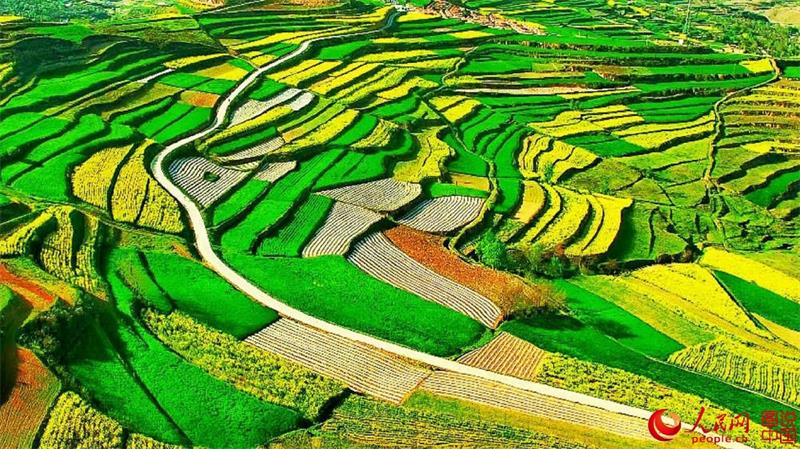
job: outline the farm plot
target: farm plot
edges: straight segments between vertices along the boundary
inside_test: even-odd
[[[705,323],[711,329],[716,327],[718,331],[726,331],[735,336],[750,334],[759,336],[762,332],[748,315],[728,294],[716,280],[711,273],[698,265],[690,264],[672,264],[648,267],[632,272],[631,277],[637,281],[631,284],[640,292],[646,291],[655,298],[681,310],[686,317],[699,324]]]
[[[109,272],[108,279],[115,302],[115,309],[103,311],[93,322],[96,334],[83,336],[70,353],[69,368],[103,405],[110,415],[124,417],[128,427],[134,430],[150,424],[151,434],[169,442],[217,447],[244,448],[260,444],[269,438],[295,428],[301,416],[291,409],[267,402],[240,391],[233,386],[210,375],[198,367],[191,364],[172,351],[148,331],[135,315],[133,302],[136,295],[115,272]],[[119,400],[118,392],[128,385],[114,385],[126,376],[133,385],[132,393],[138,393],[136,404]],[[153,428],[159,417],[163,428]],[[120,347],[114,346],[108,338],[113,338]]]
[[[12,256],[26,254],[32,246],[33,237],[37,236],[45,226],[52,226],[55,222],[53,211],[45,211],[37,214],[24,221],[20,220],[17,226],[6,231],[0,240],[0,255],[7,256]]]
[[[712,428],[717,416],[723,413],[730,415],[732,412],[697,396],[684,393],[657,383],[649,379],[621,370],[555,353],[547,353],[540,365],[536,380],[544,384],[601,398],[647,410],[666,408],[682,416],[696,414],[696,404],[703,403],[706,409],[701,424],[706,428]],[[732,429],[733,434],[745,435],[745,428]],[[750,432],[756,431],[758,424],[752,422]]]
[[[419,182],[427,178],[439,178],[442,174],[441,169],[444,165],[448,157],[454,155],[454,150],[448,145],[436,136],[444,128],[438,127],[425,130],[416,136],[419,143],[419,151],[415,160],[411,161],[404,161],[397,164],[394,171],[394,178],[402,181],[415,182]]]
[[[575,283],[560,280],[556,280],[553,285],[566,296],[569,308],[578,319],[628,347],[654,359],[664,360],[675,351],[681,350],[684,346],[652,327],[646,322],[603,297],[581,287]],[[642,302],[647,300],[642,298]]]
[[[514,232],[522,246],[537,245],[545,249],[551,249],[557,246],[563,247],[566,255],[574,257],[596,256],[606,254],[610,249],[620,231],[624,212],[633,202],[628,199],[619,199],[603,195],[582,194],[568,189],[546,185],[537,185],[529,180],[526,184],[527,199],[517,212],[517,216],[527,221],[522,222],[524,226]]]
[[[540,135],[533,135],[526,138],[517,158],[519,170],[524,177],[530,179],[540,179],[550,182],[556,182],[572,172],[584,170],[597,162],[599,158],[587,150],[569,144],[565,142]]]
[[[303,204],[296,208],[292,216],[277,228],[272,228],[266,233],[257,250],[258,255],[279,255],[296,257],[300,255],[302,247],[315,235],[315,230],[318,230],[335,202],[330,199],[313,193]]]
[[[309,116],[306,120],[277,127],[287,144],[279,150],[280,154],[294,154],[332,142],[339,137],[344,135],[347,129],[357,122],[359,115],[358,111],[345,108],[337,103],[329,103],[324,105],[321,112]]]
[[[463,364],[527,380],[535,380],[538,366],[546,352],[532,344],[505,332],[501,332],[487,344],[460,357],[458,361]]]
[[[685,346],[691,346],[712,340],[715,337],[713,333],[688,320],[676,310],[667,304],[663,304],[651,295],[644,295],[629,285],[630,281],[624,278],[609,276],[582,276],[571,280],[571,283],[618,306],[656,330]]]
[[[33,353],[26,349],[18,348],[16,352],[16,365],[15,384],[9,390],[3,393],[8,395],[0,408],[0,419],[3,423],[3,431],[0,437],[0,446],[24,449],[32,449],[38,428],[45,418],[48,410],[60,391],[61,385],[57,378],[39,361]],[[5,363],[10,365],[10,361],[6,359]]]
[[[264,104],[269,107],[262,113],[221,130],[203,141],[198,147],[203,152],[207,152],[217,157],[222,157],[228,160],[237,160],[249,158],[280,150],[285,144],[298,137],[301,133],[279,135],[278,129],[284,130],[282,123],[290,119],[296,122],[314,112],[316,108],[311,110],[308,114],[300,114],[300,118],[294,118],[295,114],[309,106],[315,97],[307,92],[300,93],[290,90],[274,96]],[[281,141],[276,144],[275,137],[281,137]],[[325,103],[319,103],[317,107],[324,107]]]
[[[516,298],[523,296],[527,298],[537,298],[541,296],[536,286],[530,284],[515,276],[480,265],[468,262],[444,247],[444,238],[426,233],[402,226],[398,226],[383,233],[398,248],[406,254],[429,269],[492,300],[504,313],[509,312]]]
[[[353,241],[363,234],[374,224],[383,219],[382,215],[359,206],[343,202],[336,201],[322,224],[302,251],[302,257],[313,257],[327,255],[345,255],[350,249]]]
[[[134,131],[126,126],[106,125],[96,116],[90,115],[80,122],[76,128],[58,138],[46,141],[26,154],[27,166],[23,163],[17,164],[9,183],[16,190],[34,196],[65,202],[72,200],[69,194],[70,180],[70,169],[85,159],[87,155],[104,148],[120,146],[134,140]],[[40,179],[47,179],[48,183],[42,183]]]
[[[255,282],[267,292],[282,301],[321,319],[355,330],[432,354],[448,356],[458,353],[479,339],[486,330],[480,323],[462,314],[438,304],[423,299],[371,277],[340,256],[325,256],[310,258],[279,258],[255,257],[239,254],[226,254],[226,259],[235,269]],[[445,328],[440,324],[444,322],[449,323]],[[282,283],[273,281],[282,278]]]
[[[206,327],[180,312],[175,312],[165,315],[147,309],[143,314],[146,325],[160,340],[187,360],[217,378],[232,384],[237,388],[261,399],[292,408],[299,411],[309,420],[316,420],[329,400],[343,391],[346,386],[319,375],[297,363],[275,354],[255,348],[228,335]]]
[[[545,248],[554,248],[558,245],[569,245],[575,240],[587,223],[590,217],[590,205],[588,199],[582,195],[577,194],[569,190],[556,188],[558,190],[562,200],[562,205],[561,212],[543,229],[541,233],[535,236],[535,243]],[[531,236],[525,235],[526,241]]]
[[[415,294],[423,298],[457,311],[478,321],[490,328],[495,328],[502,319],[502,313],[498,307],[488,299],[477,293],[430,270],[398,249],[382,233],[376,232],[364,237],[354,245],[346,259],[370,275],[397,287]]]
[[[444,447],[453,445],[489,448],[506,448],[539,447],[560,448],[567,447],[582,448],[586,446],[568,443],[544,434],[528,432],[508,426],[456,419],[445,414],[439,414],[406,408],[390,409],[386,405],[354,398],[348,400],[341,408],[336,410],[331,420],[324,425],[322,429],[331,439],[337,438],[357,444],[383,448],[408,446],[415,447]]]
[[[377,180],[318,192],[320,194],[342,202],[379,212],[389,212],[397,210],[417,198],[421,193],[421,186],[416,183],[405,182],[390,178]]]
[[[285,143],[282,137],[278,136],[265,140],[265,141],[248,148],[241,150],[229,155],[217,157],[217,160],[225,164],[232,164],[243,163],[254,160],[257,160],[280,149]]]
[[[720,270],[756,284],[761,287],[800,303],[800,279],[781,270],[772,267],[760,261],[742,255],[712,247],[706,249],[700,263],[716,270]]]
[[[624,211],[634,203],[629,199],[620,199],[597,194],[589,197],[591,209],[590,222],[583,235],[566,248],[565,253],[570,256],[596,256],[606,254],[619,235]]]
[[[98,240],[102,240],[101,234],[103,230],[98,220],[88,215],[85,215],[67,206],[62,207],[55,207],[51,210],[56,222],[55,229],[45,234],[46,229],[39,230],[44,237],[40,243],[37,259],[40,266],[47,272],[52,274],[58,278],[79,286],[90,292],[100,294],[99,276],[95,267],[96,259],[95,255],[98,248]]]
[[[265,113],[273,108],[296,98],[302,92],[294,88],[289,88],[265,101],[253,100],[249,100],[235,110],[230,120],[229,126],[230,128],[253,119]]]
[[[754,411],[764,407],[786,408],[778,402],[745,391],[718,380],[690,372],[666,363],[654,363],[653,359],[617,340],[609,334],[613,334],[613,327],[608,327],[602,332],[600,326],[590,326],[575,318],[561,315],[544,315],[522,320],[515,320],[504,323],[501,329],[527,341],[551,353],[560,353],[576,358],[647,378],[651,381],[680,392],[705,398],[718,406],[731,410]],[[639,297],[633,294],[633,301]]]
[[[245,341],[263,350],[285,357],[333,379],[339,380],[350,386],[354,391],[361,392],[394,403],[402,403],[424,378],[428,375],[429,371],[414,364],[344,338],[323,332],[288,319],[281,320],[248,337]]]
[[[145,303],[165,313],[177,309],[198,320],[222,331],[240,338],[277,319],[277,313],[254,302],[201,264],[176,254],[154,252],[140,253],[130,250],[116,250],[111,254],[109,262],[110,269],[119,271],[119,275],[129,287],[141,295]],[[223,307],[231,313],[225,314],[216,313],[218,307]]]
[[[106,152],[95,153],[76,169],[76,174],[72,179],[74,193],[82,199],[96,206],[107,209],[115,220],[137,224],[144,227],[178,234],[183,228],[180,209],[177,203],[152,177],[146,168],[146,164],[152,156],[152,152],[155,148],[153,142],[147,141],[133,148],[128,155],[127,150],[121,149],[117,155]],[[117,165],[103,166],[110,162],[117,162]]]
[[[77,211],[69,206],[55,206],[38,213],[34,213],[22,220],[11,222],[9,230],[0,239],[0,255],[7,256],[29,255],[41,269],[61,280],[79,286],[98,295],[102,295],[95,266],[96,243],[102,230],[98,221]]]
[[[800,304],[784,297],[776,294],[753,283],[721,271],[715,271],[714,275],[731,295],[751,313],[756,314],[756,318],[760,321],[765,319],[792,330],[800,331]]]
[[[610,449],[630,444],[631,440],[625,437],[581,426],[544,418],[531,419],[529,415],[506,411],[422,392],[414,394],[401,408],[359,397],[348,398],[318,432],[302,434],[298,433],[281,438],[279,443],[288,449],[297,449],[310,446],[315,441],[326,447],[344,446],[349,447],[392,448],[405,447],[477,447],[489,449],[519,449],[537,447],[546,447],[552,449]],[[643,442],[642,448],[652,449],[656,446]]]
[[[71,447],[73,445],[91,447],[101,449],[119,449],[123,447],[123,429],[117,422],[94,409],[74,392],[69,391],[60,395],[51,413],[41,438],[40,447],[45,448]]]
[[[721,110],[726,126],[723,136],[719,143],[721,147],[732,147],[736,145],[742,145],[746,148],[756,148],[760,145],[771,145],[780,146],[780,143],[789,144],[800,142],[796,131],[797,123],[797,114],[800,109],[800,104],[797,100],[797,93],[800,89],[800,81],[785,79],[781,80],[759,88],[750,90],[746,94],[738,96],[727,101],[722,105]]]
[[[174,160],[169,164],[168,171],[178,186],[182,189],[202,207],[206,209],[242,181],[247,176],[247,172],[240,171],[222,167],[202,157],[188,157]]]
[[[297,205],[309,195],[317,179],[340,159],[344,150],[330,150],[299,163],[299,168],[287,174],[267,189],[265,194],[260,193],[255,188],[255,198],[245,194],[245,199],[252,201],[244,204],[238,203],[232,203],[231,208],[238,208],[238,212],[225,222],[222,229],[221,244],[225,250],[233,252],[254,252],[261,241],[273,227],[280,225],[281,221],[291,213]],[[252,181],[250,182],[265,183],[262,181]]]
[[[557,419],[594,428],[601,422],[604,430],[633,438],[642,440],[651,438],[644,423],[641,419],[616,414],[560,399],[457,373],[436,371],[419,386],[421,390],[442,396],[537,416]]]
[[[747,168],[741,168],[741,176],[736,177],[737,173],[722,177],[723,187],[744,194],[750,194],[745,196],[752,201],[765,207],[769,207],[773,198],[779,198],[784,192],[788,186],[795,182],[799,181],[797,173],[800,169],[800,161],[796,160],[778,158],[778,159]],[[778,183],[783,175],[788,175],[784,182]],[[760,190],[758,194],[752,195]],[[773,182],[777,184],[772,186]]]
[[[264,164],[255,174],[254,178],[259,180],[274,183],[290,172],[297,168],[297,161],[288,161],[286,162],[272,162]]]
[[[716,340],[709,343],[691,347],[675,353],[669,359],[670,363],[718,378],[730,383],[760,392],[770,397],[795,404],[800,403],[800,365],[797,361],[780,357],[770,353],[730,341]]]
[[[673,255],[678,254],[686,248],[687,242],[677,234],[669,230],[669,224],[666,217],[666,211],[640,202],[636,202],[624,211],[619,233],[620,237],[614,241],[609,251],[609,256],[624,260],[652,260],[664,255]]]
[[[434,233],[449,233],[466,225],[478,217],[484,205],[484,198],[460,196],[447,196],[424,200],[407,212],[397,218],[397,222],[406,226],[422,231]]]

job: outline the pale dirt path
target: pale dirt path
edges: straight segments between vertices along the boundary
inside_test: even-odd
[[[653,412],[610,401],[472,367],[395,344],[330,323],[307,314],[284,303],[266,293],[227,265],[215,252],[200,210],[196,204],[173,183],[166,174],[163,165],[168,156],[179,149],[214,132],[223,124],[233,102],[263,74],[279,65],[304,53],[314,43],[342,36],[334,36],[306,41],[297,49],[254,71],[223,99],[216,112],[215,120],[209,128],[182,139],[168,146],[154,158],[151,168],[155,178],[185,209],[195,236],[197,250],[206,264],[235,287],[265,306],[274,310],[281,315],[317,329],[377,348],[388,353],[428,365],[433,368],[450,371],[500,383],[512,387],[566,400],[612,412],[647,420]],[[380,29],[353,34],[349,36],[364,35],[381,32],[391,27],[399,14],[395,11]],[[720,443],[721,447],[732,449],[744,449],[749,447],[736,443]],[[689,424],[683,423],[684,428],[690,429]]]

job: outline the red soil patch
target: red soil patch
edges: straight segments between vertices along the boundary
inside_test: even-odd
[[[54,296],[36,284],[13,273],[4,265],[0,263],[0,282],[8,286],[23,299],[30,304],[32,308],[41,310],[50,305],[54,300]]]
[[[485,267],[468,263],[444,247],[444,238],[417,231],[404,226],[399,226],[385,232],[386,236],[402,251],[428,268],[439,274],[463,285],[483,295],[495,303],[506,313],[511,306],[514,298],[524,294],[530,297],[538,297],[537,289],[514,276]]]
[[[0,427],[0,447],[7,448],[31,448],[35,435],[51,404],[60,391],[60,384],[56,377],[45,367],[33,353],[26,349],[18,348],[16,354],[18,361],[17,367],[16,382],[10,393],[7,401],[0,405]]]
[[[210,108],[214,106],[219,98],[219,95],[208,93],[196,91],[186,91],[181,94],[181,100],[184,102],[193,106],[205,108]]]

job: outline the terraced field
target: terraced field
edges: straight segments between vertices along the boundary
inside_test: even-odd
[[[672,445],[694,448],[690,424],[704,406],[703,426],[741,437],[748,430],[714,427],[714,416],[800,411],[800,268],[800,30],[792,21],[790,0],[667,2],[656,0],[460,1],[435,0],[149,1],[0,2],[0,280],[0,396],[0,446],[29,448],[366,448],[381,447],[582,448],[657,447],[646,420],[661,407],[679,414],[685,426]],[[753,419],[747,444],[720,442],[722,448],[783,447],[762,437],[768,430]]]

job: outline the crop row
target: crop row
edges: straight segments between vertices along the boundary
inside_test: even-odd
[[[39,447],[43,449],[58,449],[68,447],[90,447],[100,449],[121,449],[123,445],[123,429],[117,422],[93,409],[90,405],[73,392],[65,392],[58,398],[42,435]]]
[[[800,403],[800,364],[796,361],[782,358],[766,352],[749,348],[743,345],[723,340],[716,340],[705,344],[689,347],[670,356],[669,362],[687,369],[716,377],[730,383],[763,393],[771,397],[796,404]]]
[[[222,167],[202,157],[187,157],[174,160],[169,164],[168,171],[174,182],[205,209],[214,203],[243,180],[247,176],[247,172]]]
[[[540,135],[531,135],[524,140],[522,148],[517,157],[519,170],[526,179],[542,179],[549,182],[556,182],[570,172],[583,170],[595,163],[599,158],[585,149],[576,147],[565,142]]]
[[[376,232],[364,237],[355,244],[347,257],[349,261],[370,275],[376,278],[428,300],[442,305],[472,318],[491,328],[496,327],[502,318],[502,313],[497,306],[485,297],[434,272],[397,249],[382,233]]]
[[[457,361],[467,365],[527,380],[534,380],[540,363],[545,355],[545,351],[525,341],[505,332],[501,332],[487,344],[460,357]]]
[[[152,311],[144,312],[144,320],[157,337],[187,360],[215,376],[263,400],[293,408],[300,411],[307,419],[315,420],[329,399],[342,391],[345,386],[319,375],[297,363],[278,355],[257,349],[228,335],[205,326],[179,312],[163,315]]]
[[[382,219],[382,215],[359,206],[344,202],[336,201],[321,226],[317,229],[312,238],[302,250],[303,257],[312,257],[335,254],[343,255],[349,251],[353,241],[365,232],[375,223]]]
[[[446,159],[454,154],[454,150],[444,142],[439,139],[437,135],[442,128],[438,127],[427,129],[416,135],[417,140],[419,143],[419,150],[416,158],[412,161],[404,161],[397,164],[394,170],[394,177],[400,181],[415,182],[419,182],[427,178],[439,178],[442,174],[442,168]]]
[[[488,381],[457,373],[436,371],[419,386],[422,390],[443,396],[538,416],[561,420],[590,427],[601,425],[604,430],[639,439],[646,439],[650,437],[640,419],[626,416],[578,404],[561,399]]]
[[[253,119],[263,114],[277,106],[293,99],[301,92],[297,89],[289,88],[272,97],[265,101],[249,100],[234,111],[228,126],[232,127]]]
[[[0,437],[0,446],[11,448],[32,448],[39,428],[45,418],[52,403],[56,400],[62,384],[36,357],[31,351],[17,347],[16,354],[12,352],[5,362],[14,360],[15,372],[8,373],[15,382],[5,390],[6,396],[3,405],[0,409],[0,419],[4,424],[4,430]]]
[[[538,287],[528,283],[515,276],[477,264],[466,261],[454,252],[444,247],[444,237],[433,235],[402,226],[398,226],[383,233],[396,247],[409,256],[432,271],[472,290],[494,302],[504,314],[510,311],[510,307],[521,297],[530,298],[540,298]]]
[[[417,198],[421,193],[421,188],[419,184],[400,181],[393,178],[385,178],[377,180],[318,192],[320,194],[342,202],[352,204],[364,208],[380,212],[389,212],[399,209]]]
[[[345,383],[352,389],[394,403],[399,403],[428,375],[428,371],[401,359],[341,337],[326,333],[287,319],[283,319],[244,340],[257,347],[292,360],[328,377]]]
[[[591,446],[553,436],[542,431],[529,430],[523,426],[509,424],[503,420],[503,415],[495,422],[484,416],[463,416],[459,415],[461,404],[442,400],[456,410],[444,406],[440,411],[434,407],[395,407],[358,397],[352,397],[335,410],[330,420],[326,421],[321,428],[323,442],[327,436],[334,441],[346,441],[347,447],[395,448],[408,447],[468,447],[520,449],[535,447],[545,447],[553,449],[587,449]],[[290,447],[308,447],[310,442],[306,441]]]
[[[595,256],[607,253],[619,234],[624,212],[633,202],[628,199],[619,199],[602,195],[594,195],[582,194],[558,187],[528,181],[525,185],[525,192],[522,203],[514,217],[522,223],[505,239],[518,239],[522,245],[538,245],[546,249],[552,249],[558,246],[562,247],[568,256]]]
[[[39,263],[48,272],[63,280],[79,286],[88,291],[93,292],[98,292],[99,276],[95,269],[95,254],[98,235],[101,231],[100,224],[97,220],[67,207],[62,207],[52,211],[58,225],[55,230],[44,238],[38,256]]]
[[[397,218],[398,223],[423,231],[435,233],[449,233],[468,224],[477,218],[484,206],[484,198],[460,196],[446,196],[424,200]]]
[[[264,141],[250,147],[225,156],[218,157],[218,160],[223,163],[229,164],[240,163],[252,160],[257,160],[262,158],[267,155],[276,151],[283,146],[285,142],[282,137],[278,136]]]
[[[148,153],[152,148],[152,142],[146,142],[135,149],[133,153],[119,170],[113,183],[111,195],[111,213],[114,219],[119,221],[138,224],[138,225],[168,232],[177,233],[183,230],[183,223],[181,219],[181,213],[177,203],[152,177],[147,170],[146,164]]]
[[[286,162],[273,162],[264,164],[255,174],[253,178],[263,181],[274,183],[290,172],[297,168],[297,161],[288,161]]]

